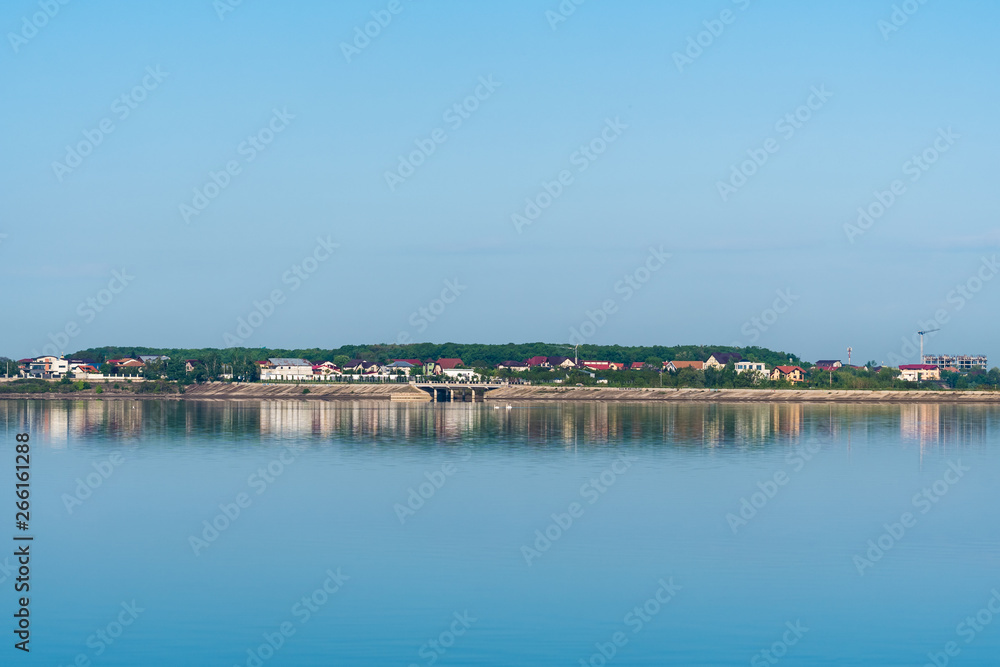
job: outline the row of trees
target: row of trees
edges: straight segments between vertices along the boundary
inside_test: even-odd
[[[384,364],[393,359],[417,359],[462,358],[469,367],[491,367],[508,360],[520,361],[537,356],[574,356],[574,347],[561,344],[538,343],[490,345],[486,344],[418,343],[405,345],[392,344],[355,346],[349,345],[331,349],[208,348],[200,349],[132,347],[113,346],[81,350],[68,356],[100,363],[109,359],[145,355],[167,355],[173,360],[198,359],[208,364],[233,365],[245,359],[253,361],[274,357],[303,358],[312,361],[331,361],[340,365],[351,359],[363,359]],[[597,360],[628,364],[639,361],[661,363],[666,360],[706,361],[714,352],[737,352],[747,359],[772,365],[808,365],[796,355],[754,346],[741,348],[725,346],[616,346],[580,345],[578,351],[579,360]]]

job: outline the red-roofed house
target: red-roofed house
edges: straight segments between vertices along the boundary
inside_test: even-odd
[[[525,363],[530,367],[550,367],[548,357],[542,356],[536,356],[531,358],[527,359]]]
[[[460,366],[465,366],[460,358],[440,358],[434,364],[434,374],[443,374],[444,371],[448,370],[452,370]]]
[[[341,373],[340,369],[331,361],[325,361],[318,364],[313,364],[312,369],[314,378],[321,379],[326,378],[332,375],[340,375]]]
[[[600,361],[583,361],[580,365],[593,370],[621,370],[624,368],[624,364],[616,362]]]
[[[690,368],[696,370],[704,370],[705,363],[701,361],[682,361],[676,360],[674,361],[669,361],[664,363],[664,369],[671,372],[675,372],[683,368]]]

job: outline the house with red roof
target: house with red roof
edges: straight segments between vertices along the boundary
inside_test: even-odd
[[[621,370],[624,368],[624,364],[616,362],[602,361],[582,361],[581,365],[592,370]]]
[[[434,374],[439,375],[445,373],[443,371],[452,370],[464,365],[463,361],[459,358],[442,358],[434,362]]]
[[[341,371],[332,361],[325,361],[312,366],[313,375],[315,379],[326,379],[333,375],[340,375]]]
[[[685,361],[676,360],[664,362],[664,369],[670,372],[676,372],[681,369],[685,368],[689,368],[700,371],[704,370],[705,362],[699,361]]]

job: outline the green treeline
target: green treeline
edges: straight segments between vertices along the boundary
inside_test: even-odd
[[[506,360],[520,361],[537,356],[574,356],[574,348],[564,345],[541,343],[489,345],[485,344],[431,343],[419,343],[403,345],[348,345],[332,349],[311,348],[307,349],[232,348],[220,349],[207,348],[197,349],[110,346],[81,350],[66,357],[101,363],[109,359],[147,355],[167,355],[174,362],[197,359],[208,364],[230,364],[250,362],[276,357],[303,358],[314,362],[327,361],[336,362],[337,356],[383,363],[396,359],[418,359],[461,358],[467,367],[493,367]],[[741,348],[726,346],[614,346],[580,345],[578,359],[624,363],[673,360],[704,361],[714,352],[737,352],[750,361],[762,362],[768,365],[794,365],[807,366],[797,355],[756,347]]]

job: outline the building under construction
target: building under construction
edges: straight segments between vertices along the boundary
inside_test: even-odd
[[[976,369],[982,369],[984,370],[988,368],[986,355],[923,355],[923,363],[937,366],[940,369],[957,369],[958,371],[965,372]]]

